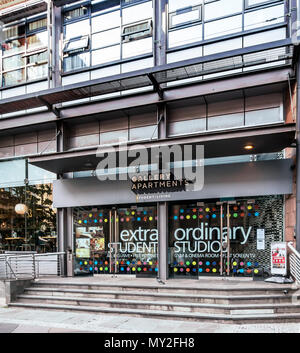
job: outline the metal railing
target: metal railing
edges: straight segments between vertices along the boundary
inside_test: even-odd
[[[291,242],[287,244],[290,251],[289,256],[289,266],[290,272],[294,280],[300,284],[300,254],[294,247],[292,242]]]
[[[60,276],[65,254],[64,252],[59,252],[55,253],[48,253],[42,254],[32,253],[26,254],[22,253],[4,254],[0,254],[0,279],[34,279],[46,276]]]

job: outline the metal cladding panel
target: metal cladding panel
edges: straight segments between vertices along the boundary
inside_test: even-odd
[[[57,208],[84,206],[124,204],[130,204],[162,201],[199,200],[232,197],[241,197],[292,194],[293,179],[292,164],[292,159],[284,159],[282,160],[275,160],[255,162],[208,166],[204,170],[204,185],[201,191],[187,191],[159,194],[160,198],[156,198],[157,194],[143,194],[138,196],[131,191],[131,181],[99,181],[96,177],[72,179],[58,180],[54,181],[53,200],[53,206]],[[148,195],[152,197],[140,197]],[[167,197],[160,197],[165,194]]]

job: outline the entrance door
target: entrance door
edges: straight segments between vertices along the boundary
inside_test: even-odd
[[[231,244],[231,223],[230,221],[232,216],[231,209],[232,205],[236,205],[236,201],[221,201],[216,203],[219,207],[220,236],[220,267],[219,271],[221,276],[230,276],[231,270],[231,260],[232,256],[231,249],[232,251]]]
[[[282,239],[282,207],[277,206],[282,198],[275,197],[259,197],[255,199],[215,200],[186,204],[170,204],[169,215],[169,276],[177,278],[198,278],[202,276],[248,276],[259,275],[269,264],[269,248],[272,239]],[[264,235],[263,245],[258,245],[257,234]]]
[[[115,274],[145,276],[156,276],[158,269],[157,255],[158,243],[157,218],[156,207],[152,206],[138,207],[137,206],[126,207],[104,209],[99,207],[87,208],[80,208],[74,209],[75,251],[75,275]]]

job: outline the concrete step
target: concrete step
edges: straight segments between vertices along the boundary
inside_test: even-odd
[[[227,295],[230,293],[231,296],[236,295],[238,296],[247,294],[251,291],[251,294],[263,294],[267,295],[280,294],[286,291],[293,293],[296,289],[290,285],[283,285],[259,284],[258,286],[241,284],[239,282],[235,282],[230,285],[214,286],[193,285],[187,286],[175,286],[170,284],[162,285],[145,285],[112,283],[98,282],[92,282],[86,283],[82,282],[62,281],[54,281],[45,280],[41,281],[33,281],[33,288],[40,288],[47,287],[56,288],[75,289],[104,290],[111,291],[116,290],[130,292],[128,291],[154,293],[168,293],[187,294],[220,295]]]
[[[150,318],[168,319],[190,321],[204,321],[224,323],[233,323],[238,324],[253,323],[296,322],[300,322],[300,313],[286,313],[282,314],[268,313],[264,313],[252,315],[238,313],[238,314],[231,313],[231,315],[204,313],[170,311],[135,309],[113,308],[109,308],[93,306],[65,305],[37,303],[12,303],[8,306],[23,308],[65,311],[71,311],[88,312],[115,315],[121,315]]]
[[[217,304],[208,304],[165,301],[138,301],[129,299],[125,300],[119,299],[91,298],[71,296],[56,296],[34,295],[29,295],[20,295],[16,298],[18,303],[37,303],[48,304],[90,306],[106,308],[114,308],[135,309],[169,311],[192,312],[206,313],[242,315],[246,313],[248,315],[283,313],[300,313],[300,302],[297,304],[255,304],[239,305]]]
[[[290,303],[293,301],[300,299],[300,294],[296,295],[288,294],[287,295],[281,294],[265,295],[267,294],[253,295],[252,293],[241,295],[231,295],[227,291],[227,295],[216,295],[194,294],[186,294],[174,292],[166,292],[168,293],[142,291],[108,290],[83,289],[79,288],[75,289],[55,286],[54,288],[46,287],[35,286],[25,289],[25,294],[30,295],[57,296],[75,296],[79,298],[98,298],[131,300],[140,301],[162,301],[175,302],[222,304],[257,304],[262,303],[266,304],[283,303]]]

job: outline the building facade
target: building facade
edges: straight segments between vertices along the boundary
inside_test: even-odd
[[[299,195],[297,150],[298,146],[297,123],[299,119],[298,99],[298,2],[294,0],[126,0],[49,1],[5,1],[0,9],[2,26],[0,128],[1,250],[63,251],[67,253],[64,269],[64,275],[118,274],[166,278],[198,278],[202,276],[266,276],[270,270],[270,248],[272,242],[295,241],[299,250],[300,211],[296,208]],[[26,212],[16,214],[16,204],[26,205]]]

